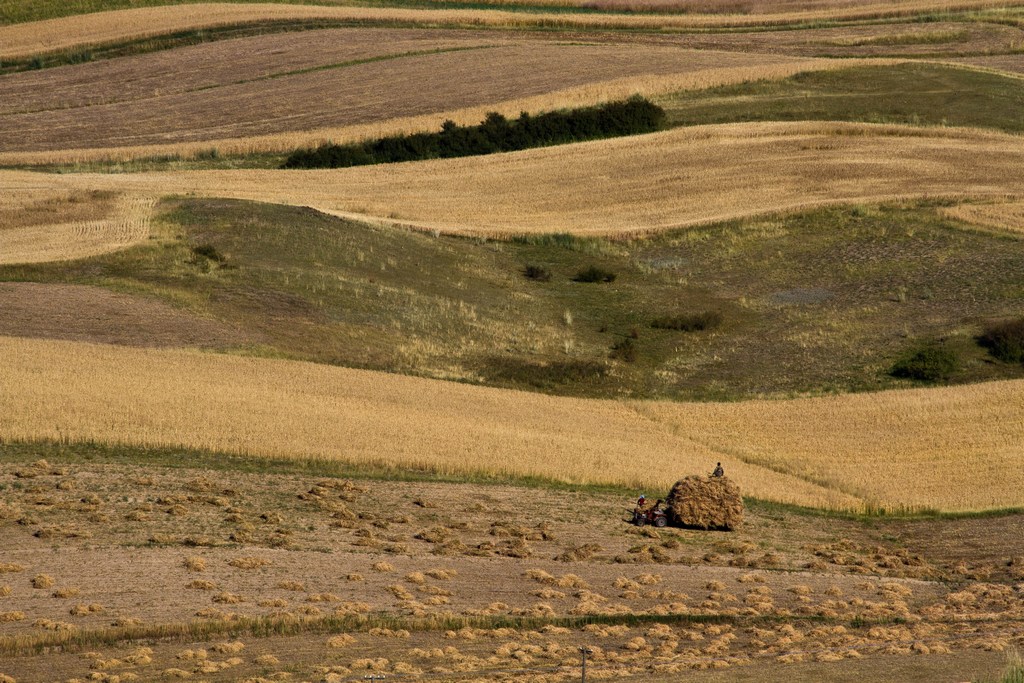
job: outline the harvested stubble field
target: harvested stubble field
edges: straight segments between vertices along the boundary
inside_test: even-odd
[[[280,671],[331,681],[359,680],[368,673],[492,681],[496,670],[553,667],[544,680],[561,681],[578,675],[576,646],[593,648],[592,673],[617,678],[717,680],[711,672],[727,669],[734,679],[778,680],[845,673],[867,679],[901,669],[922,676],[998,671],[1006,649],[1022,642],[1021,558],[1015,557],[1020,515],[982,519],[897,521],[840,519],[756,507],[737,533],[637,529],[623,523],[623,495],[484,485],[358,480],[237,470],[177,452],[118,452],[75,447],[5,447],[1,474],[0,538],[4,546],[0,670],[22,683],[115,674],[123,680],[200,676],[209,681],[253,679]],[[947,523],[985,547],[965,560],[962,545],[936,535]],[[40,658],[35,649],[59,642],[69,646]],[[42,451],[52,459],[32,461]]]
[[[0,199],[0,264],[48,262],[83,258],[127,247],[144,240],[149,236],[149,220],[155,200],[144,196],[97,192],[61,192],[19,183],[4,186],[5,192]]]
[[[990,227],[997,230],[1024,233],[1024,200],[1012,200],[1003,202],[985,203],[963,203],[945,210],[946,215],[978,225]]]
[[[216,55],[233,63],[234,40],[199,47],[196,61],[181,55],[181,79],[154,55],[0,77],[0,100],[11,102],[9,111],[0,113],[0,142],[8,162],[25,153],[49,151],[43,158],[57,160],[73,158],[76,150],[91,149],[109,155],[117,149],[158,146],[166,152],[177,152],[175,143],[204,143],[230,152],[232,145],[223,141],[273,136],[298,130],[305,135],[287,135],[272,148],[277,152],[310,141],[346,137],[346,128],[408,127],[408,119],[427,117],[435,128],[447,117],[465,118],[467,110],[482,119],[482,110],[496,109],[515,114],[564,106],[582,99],[588,104],[615,96],[613,91],[660,92],[766,77],[786,76],[808,68],[836,68],[839,64],[784,57],[688,51],[674,48],[607,45],[511,44],[487,45],[478,38],[429,41],[440,51],[416,52],[410,44],[388,45],[390,31],[382,33],[374,62],[344,61],[342,66],[313,70],[284,67],[273,76],[261,65],[209,72],[205,64]],[[24,105],[18,93],[41,89],[52,94]],[[88,82],[82,99],[64,95],[66,85]],[[328,66],[338,57],[332,52],[316,62]],[[92,75],[98,68],[105,76],[98,88]],[[304,32],[291,39],[305,50]],[[351,54],[367,52],[368,46],[355,44]],[[259,140],[248,140],[247,149],[260,149]],[[139,84],[126,90],[119,85],[123,80]]]
[[[159,192],[258,200],[313,207],[324,212],[458,234],[501,236],[528,233],[563,232],[587,235],[626,235],[723,220],[760,213],[836,203],[874,202],[921,196],[996,196],[1024,193],[1024,180],[1017,171],[1024,162],[1024,143],[1016,136],[962,129],[925,129],[902,126],[830,123],[755,123],[678,129],[655,134],[464,159],[440,160],[325,171],[207,171],[114,175],[84,174],[57,176],[17,172],[0,173],[0,182],[46,184],[58,189],[98,189],[149,194]]]
[[[948,511],[1020,506],[1024,475],[1018,466],[1024,387],[1021,381],[787,401],[755,401],[721,405],[602,401],[559,398],[302,363],[47,341],[3,338],[3,403],[3,438],[77,440],[148,445],[177,445],[229,452],[332,460],[446,472],[530,476],[573,482],[667,487],[681,471],[701,471],[706,463],[721,460],[742,484],[745,493],[763,499],[834,509],[926,507]]]

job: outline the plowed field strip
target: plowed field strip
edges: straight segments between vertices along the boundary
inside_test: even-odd
[[[324,19],[475,27],[576,28],[625,28],[644,29],[779,26],[808,22],[910,16],[915,14],[1006,6],[1000,0],[909,0],[905,2],[872,3],[842,8],[834,7],[776,13],[731,15],[713,14],[652,15],[620,14],[523,13],[504,9],[435,10],[259,4],[206,3],[112,11],[0,27],[0,58],[17,57],[81,46],[153,36],[182,30],[266,21],[298,19]]]
[[[142,193],[190,193],[315,207],[324,211],[458,233],[500,235],[529,232],[569,231],[580,234],[629,234],[830,203],[880,201],[906,197],[1024,195],[1024,140],[1017,136],[960,129],[938,129],[839,123],[759,123],[687,128],[662,133],[480,157],[321,171],[271,171],[257,170],[145,173],[129,175],[48,175],[8,172],[0,177],[9,183],[48,184],[55,189],[99,189]]]
[[[1024,430],[1024,382],[1005,382],[963,387],[791,401],[722,404],[625,403],[561,398],[295,362],[98,346],[78,343],[0,338],[0,352],[7,361],[0,366],[1,437],[84,439],[145,444],[177,444],[227,451],[427,467],[444,471],[531,475],[575,482],[611,482],[664,488],[683,471],[701,471],[719,459],[750,495],[822,507],[856,507],[859,500],[831,489],[858,488],[869,501],[896,506],[914,504],[946,509],[968,509],[1023,504],[1024,474],[1017,459]],[[826,485],[814,485],[801,477],[812,475]]]
[[[495,44],[503,37],[480,32],[408,30],[366,28],[322,30],[241,38],[130,57],[106,60],[54,69],[23,72],[0,77],[0,114],[75,108],[87,106],[144,99],[251,81],[323,67],[411,53]]]
[[[138,101],[38,113],[12,114],[0,117],[0,146],[7,152],[129,146],[264,135],[282,132],[357,125],[532,97],[610,80],[694,73],[713,69],[746,68],[751,78],[777,64],[792,63],[792,58],[734,53],[709,53],[650,47],[555,45],[542,44],[496,47],[468,52],[430,54],[357,64],[342,69],[322,70],[192,92],[183,92]],[[103,88],[111,92],[114,79]]]
[[[664,75],[631,76],[589,83],[581,86],[557,89],[540,95],[512,99],[415,116],[399,116],[369,123],[232,138],[218,138],[192,142],[180,141],[176,143],[58,150],[39,152],[0,152],[0,164],[72,164],[95,161],[119,162],[168,155],[190,158],[216,148],[221,154],[286,153],[299,147],[317,145],[324,141],[349,142],[399,133],[436,131],[447,118],[466,125],[478,124],[490,110],[514,117],[524,111],[535,113],[561,108],[581,107],[637,95],[654,96],[686,90],[696,90],[759,79],[781,79],[806,71],[845,69],[865,64],[898,64],[898,60],[845,60],[805,59],[790,60],[760,59],[757,65],[710,68],[700,68],[695,63],[688,66],[692,70]],[[479,92],[470,92],[469,97],[479,97]]]

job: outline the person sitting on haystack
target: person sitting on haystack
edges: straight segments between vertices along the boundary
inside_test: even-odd
[[[724,470],[720,462],[718,462],[716,467],[712,475],[714,477],[724,477]]]

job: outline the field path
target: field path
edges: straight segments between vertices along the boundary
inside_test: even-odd
[[[871,202],[926,196],[999,196],[1024,194],[1024,139],[1017,136],[970,130],[836,123],[758,123],[684,128],[656,134],[478,157],[314,171],[251,170],[117,174],[42,175],[24,172],[0,172],[0,183],[50,184],[55,188],[117,191],[142,195],[185,193],[307,206],[338,215],[452,233],[494,235],[561,231],[597,235],[632,234],[833,203]]]
[[[0,337],[0,415],[0,438],[74,440],[184,446],[279,457],[321,458],[404,467],[425,467],[453,473],[480,472],[544,477],[579,483],[615,483],[665,489],[682,473],[707,471],[719,460],[748,494],[767,499],[829,508],[858,508],[864,503],[960,510],[1024,505],[1024,471],[1019,461],[1024,430],[1024,381],[796,400],[708,404],[573,399],[291,361]]]
[[[109,217],[98,220],[0,229],[0,264],[4,265],[72,260],[101,254],[122,249],[147,239],[150,233],[150,219],[156,200],[152,195],[131,194],[120,197],[115,204],[114,213]],[[6,184],[0,178],[0,188]]]

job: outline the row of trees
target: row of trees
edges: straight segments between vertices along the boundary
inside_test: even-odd
[[[473,126],[461,126],[447,120],[439,133],[422,133],[392,136],[350,145],[326,144],[314,149],[304,149],[293,152],[283,164],[283,168],[334,168],[435,158],[450,158],[510,151],[595,139],[653,132],[662,128],[665,121],[665,111],[639,96],[630,99],[587,108],[546,113],[532,116],[524,112],[516,119],[510,120],[498,113],[489,113],[481,124]]]

